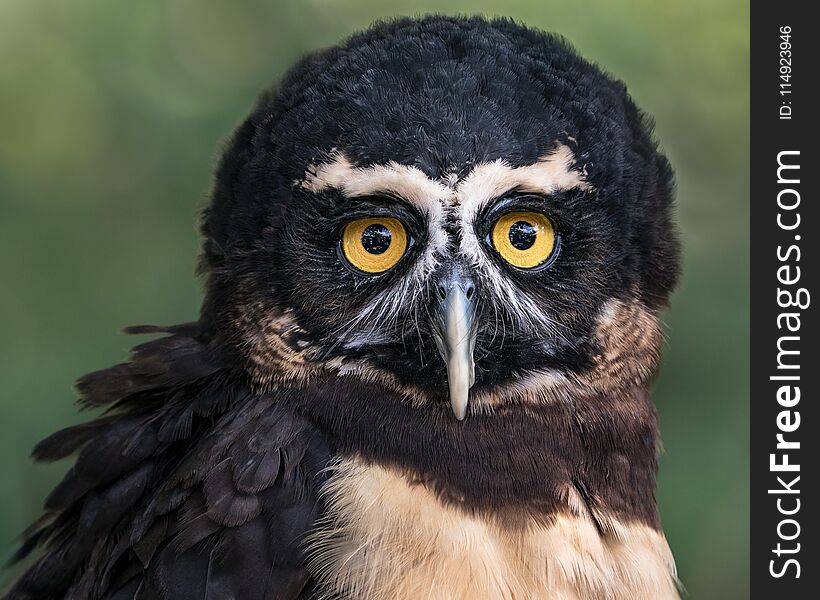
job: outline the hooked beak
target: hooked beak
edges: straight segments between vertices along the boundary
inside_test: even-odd
[[[465,418],[469,396],[469,391],[475,381],[474,349],[475,345],[475,331],[473,326],[474,312],[473,294],[474,290],[472,281],[466,277],[455,275],[448,278],[437,286],[442,297],[440,308],[441,334],[436,336],[436,342],[447,369],[450,403],[456,418],[461,421]]]

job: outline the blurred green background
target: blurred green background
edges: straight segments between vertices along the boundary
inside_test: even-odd
[[[212,165],[222,141],[245,114],[258,91],[280,75],[302,53],[334,43],[377,18],[427,12],[503,14],[569,37],[583,53],[626,82],[638,103],[657,118],[657,134],[678,172],[678,214],[685,241],[685,276],[667,319],[668,348],[656,393],[665,445],[658,492],[665,529],[691,598],[731,600],[748,597],[748,151],[748,8],[746,0],[621,1],[493,0],[315,0],[195,2],[191,0],[124,2],[104,0],[0,0],[0,474],[0,560],[10,555],[15,536],[36,517],[43,497],[68,465],[32,466],[27,455],[35,442],[57,428],[85,419],[72,404],[71,384],[78,375],[119,361],[132,341],[116,333],[125,324],[182,322],[196,317],[200,292],[193,273],[199,242],[193,220],[209,189]]]

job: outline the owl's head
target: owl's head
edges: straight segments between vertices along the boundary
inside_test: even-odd
[[[625,87],[576,54],[564,40],[503,20],[430,18],[382,23],[336,47],[306,58],[264,97],[231,140],[219,167],[211,204],[205,214],[203,268],[208,277],[203,319],[230,348],[261,388],[332,373],[379,382],[423,405],[451,406],[456,417],[503,403],[536,401],[579,390],[604,391],[646,382],[656,367],[661,337],[657,312],[665,307],[677,277],[680,251],[671,218],[672,171],[652,139],[650,123],[628,97]]]

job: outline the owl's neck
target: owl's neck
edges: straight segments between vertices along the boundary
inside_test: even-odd
[[[654,496],[656,482],[658,431],[654,407],[646,389],[658,362],[662,338],[658,318],[639,303],[612,301],[602,314],[591,343],[595,348],[590,369],[561,378],[546,373],[509,385],[471,391],[471,403],[476,408],[463,423],[455,420],[445,397],[432,402],[419,390],[368,366],[317,362],[311,346],[298,343],[306,336],[292,314],[283,312],[278,318],[247,322],[239,360],[258,392],[275,394],[315,422],[340,454],[357,456],[374,463],[395,468],[434,490],[440,499],[470,510],[548,515],[578,508],[579,502],[588,512],[660,527]]]
[[[498,407],[491,413],[470,415],[463,423],[456,420],[445,403],[416,408],[388,389],[342,377],[330,377],[296,389],[275,391],[296,410],[311,418],[325,433],[338,454],[354,456],[403,471],[409,479],[427,484],[442,500],[465,509],[515,515],[543,515],[578,510],[580,504],[604,526],[608,518],[641,522],[658,529],[659,520],[654,498],[658,433],[654,407],[645,388],[634,387],[617,394],[580,397],[569,400],[535,404],[511,404]]]

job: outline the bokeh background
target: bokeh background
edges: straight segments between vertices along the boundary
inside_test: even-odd
[[[668,345],[656,395],[665,442],[658,493],[665,528],[690,598],[731,600],[748,597],[748,151],[748,8],[746,0],[619,0],[342,0],[220,1],[0,0],[0,513],[0,560],[10,556],[16,537],[37,515],[42,499],[68,465],[32,466],[27,455],[35,442],[53,430],[89,417],[75,412],[71,384],[78,375],[119,361],[132,341],[116,333],[125,324],[182,322],[196,317],[201,292],[193,274],[199,243],[193,220],[209,189],[212,166],[221,143],[243,116],[259,90],[278,77],[302,53],[334,43],[377,18],[426,12],[503,14],[567,36],[586,55],[626,82],[637,102],[657,119],[657,134],[678,172],[678,214],[685,244],[685,277],[666,320]]]

